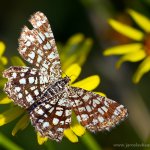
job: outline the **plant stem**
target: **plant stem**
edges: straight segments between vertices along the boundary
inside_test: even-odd
[[[102,150],[102,149],[99,144],[98,144],[90,133],[86,132],[86,134],[81,137],[82,142],[86,145],[89,150]]]

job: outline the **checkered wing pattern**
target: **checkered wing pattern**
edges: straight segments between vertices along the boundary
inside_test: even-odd
[[[34,28],[31,30],[27,27],[25,26],[22,31],[19,41],[19,46],[18,50],[22,57],[30,63],[34,65],[38,68],[39,68],[43,71],[48,73],[48,76],[49,74],[51,78],[60,78],[62,70],[61,72],[60,60],[58,52],[56,46],[53,34],[49,23],[48,20],[44,14],[40,12],[36,12],[35,14],[31,16],[30,20],[29,20],[31,24],[32,24]]]
[[[30,118],[32,122],[33,126],[35,126],[36,130],[40,132],[42,136],[46,136],[50,138],[51,139],[58,141],[61,141],[63,134],[64,129],[69,128],[71,121],[71,106],[69,102],[67,93],[65,91],[60,93],[59,93],[55,96],[51,98],[45,97],[45,100],[41,103],[37,105],[37,107],[30,112]]]
[[[103,97],[99,95],[92,92],[87,91],[83,89],[74,87],[70,87],[70,94],[69,98],[72,102],[73,108],[74,111],[77,116],[78,121],[84,126],[88,129],[93,132],[97,131],[108,130],[113,127],[117,124],[122,120],[127,117],[127,109],[123,107],[125,106],[119,104],[116,102],[105,97]]]
[[[38,70],[34,68],[24,67],[10,67],[10,68],[6,70],[3,72],[3,76],[9,79],[4,88],[5,91],[11,99],[13,99],[16,104],[22,107],[27,108],[40,98],[42,94],[49,84],[50,84],[50,80],[48,75],[43,73]]]
[[[108,130],[117,124],[127,116],[127,109],[125,109],[123,105],[121,105],[114,101],[107,98],[80,88],[70,87],[68,85],[70,81],[69,77],[61,78],[62,69],[61,71],[60,61],[55,42],[54,37],[47,19],[43,13],[38,12],[31,16],[30,21],[33,27],[32,31],[25,26],[22,31],[21,36],[19,40],[19,46],[18,50],[22,57],[34,66],[34,68],[26,67],[11,67],[3,72],[3,76],[9,79],[6,84],[4,89],[10,98],[13,99],[16,104],[28,110],[30,117],[32,123],[36,130],[40,132],[42,136],[46,136],[52,139],[60,142],[63,136],[63,131],[70,126],[71,122],[71,110],[73,110],[77,116],[78,121],[84,126],[92,132],[104,130]]]

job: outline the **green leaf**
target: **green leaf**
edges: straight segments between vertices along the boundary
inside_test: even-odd
[[[4,88],[0,89],[0,100],[6,97],[7,96],[3,89]]]
[[[5,148],[7,149],[5,150],[23,150],[23,148],[22,148],[15,143],[13,142],[1,133],[0,134],[0,145],[1,145]]]
[[[29,116],[30,115],[26,114],[22,117],[21,118],[17,123],[12,131],[12,135],[15,136],[16,133],[20,130],[24,130],[29,124]]]
[[[8,123],[12,121],[21,115],[24,111],[24,110],[17,106],[15,106],[6,111],[0,114],[0,126],[1,126]]]
[[[4,66],[0,61],[0,75],[2,78],[2,72],[5,70]]]
[[[7,82],[7,79],[5,78],[0,77],[0,88],[3,88],[5,83]]]
[[[26,66],[24,62],[23,63],[22,59],[17,56],[13,56],[11,59],[11,62],[13,66]]]

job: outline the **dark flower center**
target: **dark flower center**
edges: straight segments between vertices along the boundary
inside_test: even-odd
[[[145,37],[144,41],[143,45],[144,43],[144,48],[146,53],[148,54],[146,55],[150,55],[150,34],[147,34]]]

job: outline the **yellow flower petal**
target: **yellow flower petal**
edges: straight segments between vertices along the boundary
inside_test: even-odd
[[[6,111],[1,114],[0,115],[0,126],[1,126],[8,123],[12,121],[21,115],[24,111],[24,110],[17,106],[16,106],[12,108],[10,108],[10,109]]]
[[[89,53],[89,52],[91,49],[93,42],[91,38],[86,38],[88,39],[84,40],[83,44],[80,46],[81,47],[77,49],[79,50],[75,53],[77,54],[76,61],[81,67],[86,60],[87,58],[87,56]]]
[[[64,135],[73,143],[74,143],[78,142],[78,138],[70,128],[64,130]]]
[[[98,75],[94,75],[89,77],[88,77],[71,85],[71,86],[75,87],[79,87],[89,91],[95,89],[100,83],[100,77]]]
[[[73,124],[75,125],[71,126],[71,130],[78,136],[83,136],[81,135],[85,134],[86,130],[84,127],[79,124]]]
[[[3,56],[0,58],[0,59],[4,66],[5,65],[9,62],[8,61],[7,58]]]
[[[60,60],[63,60],[63,64],[64,62],[66,59],[66,58],[68,55],[69,54],[76,50],[77,47],[83,42],[85,38],[83,34],[79,33],[77,34],[76,34],[70,37],[67,42],[63,48],[63,51],[60,51],[61,58],[63,58]]]
[[[23,130],[24,129],[29,125],[29,115],[27,114],[25,114],[17,123],[12,131],[12,135],[14,136],[19,130]]]
[[[100,95],[101,96],[106,97],[106,94],[105,94],[101,92],[93,92]]]
[[[150,19],[149,19],[143,15],[133,10],[129,9],[128,12],[135,21],[141,28],[147,32],[150,32]]]
[[[81,44],[84,40],[85,36],[84,38],[84,35],[79,33],[80,34],[76,34],[69,38],[69,39],[64,47],[62,47],[62,51],[60,51],[61,61],[63,65],[62,66],[63,69],[66,69],[68,66],[69,65],[75,61],[77,55],[75,54],[77,53],[73,54],[73,52],[77,52],[76,51]]]
[[[65,70],[72,64],[74,63],[78,63],[81,67],[86,60],[88,54],[91,49],[92,45],[93,42],[91,38],[85,38],[83,34],[77,34],[73,36],[68,40],[68,41],[62,48],[61,46],[62,51],[61,49],[60,54],[62,65],[62,69]]]
[[[83,41],[84,39],[84,35],[80,33],[76,34],[69,38],[68,42],[67,43],[68,46],[71,45],[77,44]]]
[[[12,100],[7,97],[4,97],[4,98],[0,100],[0,104],[7,104],[12,102]]]
[[[60,51],[60,53],[62,60],[65,59],[66,55],[69,53],[70,53],[75,50],[76,46],[77,48],[78,46],[79,45],[83,42],[85,37],[84,36],[83,34],[80,33],[76,34],[70,37],[65,45],[64,44],[63,51]]]
[[[112,19],[111,20],[110,18],[109,23],[115,30],[124,35],[130,38],[135,40],[140,41],[143,39],[144,35],[141,31],[135,29],[129,26],[119,22]]]
[[[77,58],[77,54],[71,54],[73,55],[69,56],[70,57],[66,59],[68,60],[64,61],[64,63],[62,65],[62,69],[65,70],[67,70],[69,66],[75,62]]]
[[[2,56],[5,50],[5,44],[4,43],[0,41],[0,58]]]
[[[148,56],[148,57],[144,59],[144,60],[139,66],[133,77],[133,81],[134,83],[138,83],[143,75],[149,71],[150,71],[150,56]]]
[[[120,55],[129,53],[138,51],[139,50],[142,48],[142,44],[138,43],[133,43],[135,44],[128,44],[116,46],[109,48],[105,50],[104,49],[103,55],[107,56],[110,55]]]
[[[77,64],[73,64],[65,71],[65,75],[64,73],[63,76],[67,76],[66,75],[70,77],[71,78],[71,82],[70,83],[74,82],[78,77],[80,75],[81,71],[81,67]]]
[[[37,140],[39,144],[40,145],[41,145],[49,139],[46,137],[41,136],[41,135],[38,131],[37,134]]]
[[[139,51],[127,54],[121,57],[116,64],[116,67],[119,68],[121,68],[119,67],[123,64],[122,63],[126,61],[135,62],[139,61],[145,58],[146,56],[146,54],[144,50],[139,50]]]

